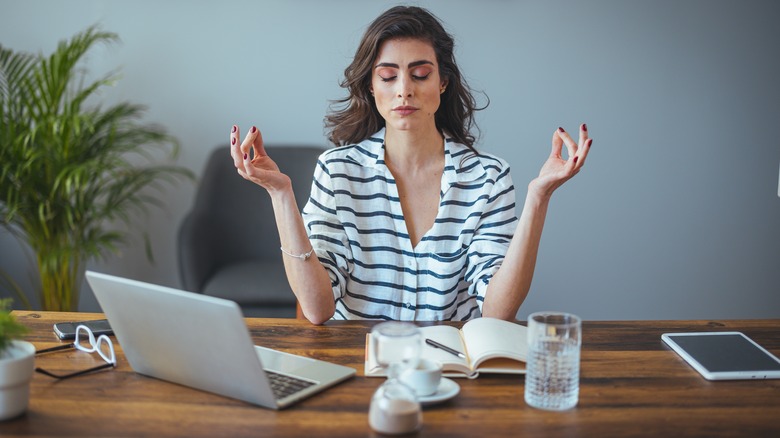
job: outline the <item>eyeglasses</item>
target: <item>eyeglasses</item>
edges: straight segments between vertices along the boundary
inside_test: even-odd
[[[56,374],[41,368],[35,368],[35,371],[57,379],[64,379],[81,375],[95,371],[111,367],[116,367],[116,358],[113,343],[107,335],[101,335],[96,339],[92,331],[87,327],[83,325],[79,325],[76,329],[76,335],[73,344],[62,345],[37,351],[36,355],[61,351],[73,348],[89,353],[97,352],[101,358],[108,363],[100,365],[88,369],[67,374]]]

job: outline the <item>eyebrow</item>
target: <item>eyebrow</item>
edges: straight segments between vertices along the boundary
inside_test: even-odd
[[[433,65],[433,62],[426,60],[418,60],[420,61],[416,61],[409,63],[408,68],[413,68],[422,65]],[[383,67],[400,68],[398,64],[392,63],[380,63],[375,66],[375,68]]]

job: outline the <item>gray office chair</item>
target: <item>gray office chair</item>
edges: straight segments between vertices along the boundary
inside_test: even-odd
[[[283,266],[279,239],[269,195],[264,189],[238,175],[230,156],[228,146],[224,145],[212,152],[201,179],[193,207],[181,224],[178,237],[178,256],[181,281],[185,290],[229,299],[238,303],[247,317],[296,317],[296,301],[287,281]],[[282,171],[290,176],[299,209],[303,208],[309,196],[313,174],[317,159],[325,149],[311,146],[266,146],[266,150]]]

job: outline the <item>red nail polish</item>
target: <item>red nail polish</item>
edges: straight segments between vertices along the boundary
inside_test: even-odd
[[[232,133],[235,133],[237,130],[237,126],[235,125],[233,125],[232,129]]]
[[[563,128],[561,126],[560,128],[559,126],[558,131],[562,133],[565,132]]]
[[[589,139],[587,143],[588,148],[590,148],[592,144],[593,140],[591,139]]]
[[[248,155],[246,154],[244,154],[243,158],[245,161],[248,157]]]
[[[582,126],[583,131],[586,131],[587,133],[587,126],[588,125],[584,124]]]
[[[257,129],[254,125],[251,129],[251,132],[254,133],[258,130]]]
[[[578,160],[578,156],[575,156],[574,159],[574,164],[576,164]]]
[[[234,136],[231,140],[231,144],[234,145],[236,144],[236,139]]]

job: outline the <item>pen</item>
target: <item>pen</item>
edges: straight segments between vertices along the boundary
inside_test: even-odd
[[[456,350],[439,343],[430,339],[425,339],[426,344],[430,345],[435,348],[438,348],[464,359],[467,357],[462,353]]]

